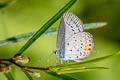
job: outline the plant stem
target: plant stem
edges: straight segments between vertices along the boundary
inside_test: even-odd
[[[20,68],[24,69],[25,70],[34,69],[44,71],[46,72],[50,69],[48,68],[36,67],[27,66],[23,66],[14,62],[12,59],[0,59],[0,64],[9,64],[7,65],[12,64],[13,64]],[[8,61],[9,63],[10,64],[6,63],[3,63],[3,61]]]

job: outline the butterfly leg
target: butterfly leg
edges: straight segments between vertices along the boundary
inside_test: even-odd
[[[56,65],[59,65],[59,56],[56,60]]]
[[[63,62],[62,58],[61,60],[60,58],[60,64],[64,63]]]

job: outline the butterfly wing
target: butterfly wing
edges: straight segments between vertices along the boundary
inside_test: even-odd
[[[90,33],[86,32],[80,32],[76,34],[72,36],[71,35],[71,39],[70,37],[65,44],[65,58],[63,59],[68,60],[80,61],[80,59],[87,57],[91,52],[94,45],[93,41],[93,37]]]
[[[63,43],[64,43],[65,39],[65,25],[63,20],[61,20],[58,31],[57,42],[57,49],[64,49],[65,47]]]
[[[83,30],[83,24],[81,20],[76,16],[73,14],[69,12],[66,12],[63,16],[59,26],[58,33],[57,42],[57,46],[58,50],[64,50],[65,48],[65,43],[70,37],[79,32],[82,32]]]
[[[68,12],[64,14],[63,17],[64,22],[65,26],[65,39],[67,42],[67,38],[68,39],[75,34],[79,32],[83,32],[83,24],[81,20],[76,16],[73,14],[69,12]]]

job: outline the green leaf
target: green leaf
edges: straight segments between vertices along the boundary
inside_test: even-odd
[[[48,74],[49,74],[56,77],[61,79],[64,80],[79,80],[81,79],[77,79],[67,75],[61,74],[62,75],[57,74],[54,72],[48,72]]]
[[[64,68],[57,71],[57,74],[66,74],[70,73],[83,72],[88,71],[101,70],[109,69],[110,68],[102,67],[97,67],[85,68],[76,67],[72,68],[68,68],[64,69]]]
[[[30,74],[26,71],[22,69],[22,70],[28,78],[29,80],[33,80],[33,79]]]
[[[96,22],[98,23],[94,23],[84,24],[84,29],[86,30],[93,29],[100,28],[108,24],[105,22]]]
[[[11,73],[9,71],[8,73],[4,73],[7,79],[10,80],[14,80],[14,79]]]
[[[15,0],[0,0],[0,8],[3,8],[9,5],[10,4],[12,3],[10,2],[15,2]]]
[[[0,42],[0,46],[8,45],[14,43],[26,40],[30,39],[35,33],[36,32],[28,32],[30,33],[21,34],[14,37],[11,37],[5,40],[1,40]],[[86,30],[98,28],[105,26],[107,24],[104,22],[100,22],[98,23],[94,23],[84,24],[84,29]],[[52,35],[57,34],[57,28],[53,28],[48,30],[43,34],[42,35],[41,37],[49,36]]]
[[[29,39],[25,45],[13,56],[16,56],[21,55],[27,48],[31,46],[31,43],[32,45],[34,41],[35,42],[47,29],[54,23],[67,11],[76,1],[77,0],[72,0],[67,4],[58,12],[49,20],[34,34],[31,39]]]

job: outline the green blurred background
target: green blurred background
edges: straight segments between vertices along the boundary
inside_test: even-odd
[[[119,31],[120,29],[119,25],[120,17],[120,0],[79,0],[68,10],[70,11],[77,15],[83,22],[83,23],[102,22],[106,22],[109,24],[108,25],[101,28],[90,30],[88,30],[94,37],[95,46],[93,51],[89,57],[83,60],[93,59],[114,53],[115,53],[120,50],[119,45],[120,35]],[[47,21],[69,1],[70,0],[18,0],[14,1],[15,0],[5,7],[0,8],[0,40],[6,39],[7,37],[11,37],[16,35],[34,31],[38,30],[43,24]],[[56,64],[56,58],[58,58],[54,55],[51,56],[49,63],[45,63],[51,53],[55,50],[56,50],[56,35],[51,35],[53,36],[43,37],[39,38],[32,46],[25,51],[23,55],[26,55],[31,57],[32,61],[28,64],[26,65],[46,67],[51,66],[57,65]],[[95,66],[108,67],[112,69],[108,70],[103,70],[97,71],[83,72],[79,73],[67,74],[73,77],[78,78],[81,80],[120,80],[119,73],[120,75],[120,66],[119,61],[120,56],[116,57],[114,57],[110,59],[95,63],[87,66],[97,67]],[[11,45],[0,47],[0,58],[9,58],[13,56],[25,43],[27,41],[23,41],[23,42],[16,43]],[[22,71],[18,68],[13,68],[12,73],[13,76],[14,74],[15,80],[27,80],[27,78]],[[37,79],[34,76],[35,80],[58,80],[58,78],[56,78],[45,73],[40,71],[41,77]],[[4,75],[0,73],[0,80],[6,80],[6,79]],[[58,27],[60,20],[59,20],[51,27]],[[41,57],[45,57],[42,59],[41,61]]]

